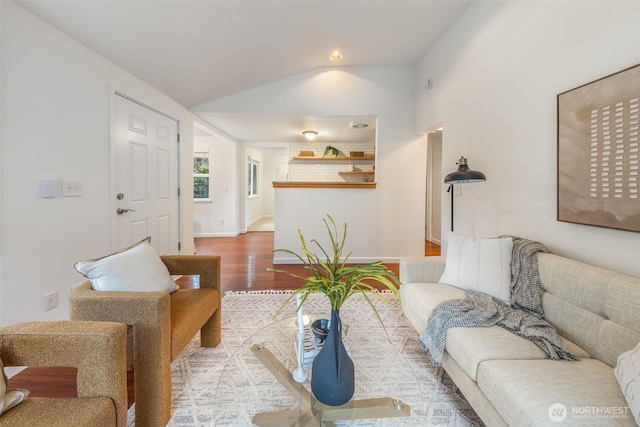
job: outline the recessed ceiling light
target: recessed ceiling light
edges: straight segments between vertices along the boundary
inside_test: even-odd
[[[331,53],[330,58],[331,61],[340,61],[343,57],[342,53],[336,50]]]
[[[350,123],[350,127],[356,129],[361,129],[365,128],[369,126],[367,123],[361,122],[357,122],[353,121]]]
[[[315,139],[319,132],[311,130],[306,130],[301,133],[304,135],[307,140],[311,141]]]

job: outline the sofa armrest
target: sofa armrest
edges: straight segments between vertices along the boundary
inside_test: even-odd
[[[171,337],[172,331],[170,294],[166,292],[110,291],[97,291],[92,289],[90,282],[85,282],[77,287],[70,295],[70,316],[72,320],[90,320],[123,323],[132,327],[133,340],[132,351],[135,384],[144,384],[145,390],[153,390],[153,393],[136,392],[136,419],[140,413],[140,419],[151,419],[155,416],[168,420],[170,408],[171,388]],[[148,403],[157,401],[156,396],[162,396],[162,403],[156,406]],[[137,391],[142,386],[136,386]]]
[[[212,288],[217,290],[221,295],[221,257],[212,255],[165,255],[160,257],[172,275],[199,275],[199,286],[202,288]]]
[[[74,289],[70,296],[70,320],[82,320],[116,322],[132,325],[143,323],[154,323],[159,327],[170,328],[170,295],[166,292],[108,291],[97,291],[92,289],[91,283],[87,281]]]
[[[22,323],[0,327],[0,355],[5,366],[61,366],[77,368],[77,389],[78,397],[109,397],[113,400],[116,410],[118,426],[126,426],[127,422],[126,335],[128,330],[124,324],[109,322],[93,322],[51,321]]]
[[[411,257],[401,258],[399,262],[399,276],[401,283],[438,283],[441,276],[444,271],[446,257],[442,256],[430,256],[428,257]]]

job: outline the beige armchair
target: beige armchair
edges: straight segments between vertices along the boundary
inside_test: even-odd
[[[70,295],[70,315],[72,320],[94,320],[120,322],[129,325],[128,366],[134,370],[135,418],[136,426],[165,426],[171,417],[171,363],[200,330],[201,347],[216,347],[221,339],[221,312],[220,257],[203,255],[169,255],[160,257],[172,275],[199,275],[199,289],[180,289],[170,294],[166,292],[154,292],[94,291],[89,281],[81,285]]]
[[[77,368],[77,398],[51,398],[29,397],[23,402],[0,415],[0,426],[86,426],[90,427],[103,426],[125,427],[127,423],[126,333],[126,327],[120,323],[55,321],[23,323],[0,327],[0,358],[5,366],[64,366]]]

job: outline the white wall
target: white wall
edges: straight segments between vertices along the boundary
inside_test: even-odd
[[[3,125],[2,113],[3,109],[2,100],[3,99],[2,92],[3,81],[2,74],[3,67],[2,66],[4,56],[3,53],[3,34],[0,30],[0,165],[2,165]],[[2,227],[0,226],[0,279],[2,276],[2,256],[3,238]],[[0,168],[0,201],[4,200],[3,199],[2,187],[4,174]],[[0,289],[0,324],[2,324],[1,320],[3,311],[1,301],[2,293]],[[2,7],[0,7],[0,26],[2,21]],[[2,210],[0,207],[0,225],[2,224]],[[1,284],[1,278],[0,280],[0,286]]]
[[[194,237],[234,236],[238,234],[238,176],[236,157],[237,142],[221,136],[194,137],[194,151],[208,151],[210,158],[210,202],[196,202],[194,206]]]
[[[640,234],[636,233],[560,222],[556,222],[556,95],[570,89],[640,63],[640,2],[595,1],[590,2],[474,2],[461,18],[424,59],[418,68],[416,87],[420,92],[417,104],[417,129],[423,133],[442,121],[445,130],[443,138],[443,168],[445,173],[455,170],[455,161],[462,155],[468,158],[470,168],[484,172],[488,178],[485,183],[462,186],[462,196],[456,198],[456,232],[479,237],[512,234],[540,241],[557,253],[640,277]],[[449,205],[443,197],[443,231],[449,228]],[[426,91],[424,83],[433,78],[433,88]]]
[[[392,259],[405,255],[418,255],[424,252],[424,238],[426,171],[426,141],[415,133],[415,70],[410,68],[324,68],[297,75],[191,109],[196,112],[302,115],[378,115],[378,138],[376,158],[377,189],[275,189],[275,247],[297,250],[300,246],[296,229],[301,228],[309,238],[323,238],[326,233],[321,219],[329,212],[340,223],[346,222],[349,226],[348,246],[353,252],[353,259]]]
[[[182,187],[185,194],[192,194],[193,115],[168,97],[135,78],[11,2],[2,1],[1,7],[2,66],[2,125],[0,210],[2,243],[0,281],[1,324],[30,320],[68,319],[68,299],[71,287],[84,280],[73,268],[75,261],[102,256],[110,252],[109,210],[110,202],[109,182],[110,104],[114,88],[179,119],[182,133],[181,153]],[[37,196],[37,182],[42,179],[67,179],[83,181],[83,197],[43,199]],[[193,252],[193,230],[191,220],[183,222],[182,235],[183,253]],[[44,313],[44,294],[55,290],[59,291],[59,307]],[[182,218],[193,218],[192,197],[183,197]]]

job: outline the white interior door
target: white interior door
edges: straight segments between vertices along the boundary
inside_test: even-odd
[[[151,244],[159,254],[179,253],[179,238],[178,131],[178,122],[151,109],[116,94],[115,103],[114,137],[112,141],[112,170],[114,174],[112,196],[113,250],[123,248],[143,239],[151,235]]]

